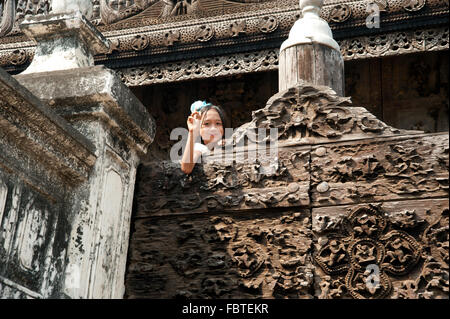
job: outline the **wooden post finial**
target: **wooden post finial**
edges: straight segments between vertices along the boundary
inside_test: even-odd
[[[296,21],[289,34],[288,39],[283,42],[280,49],[279,66],[279,90],[281,91],[296,85],[300,80],[320,85],[325,85],[331,87],[339,95],[344,96],[344,69],[343,60],[338,43],[333,38],[332,32],[327,22],[319,16],[324,0],[300,0],[300,8],[302,11],[302,17]]]

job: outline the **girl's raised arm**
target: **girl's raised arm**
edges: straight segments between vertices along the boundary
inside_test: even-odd
[[[190,174],[192,171],[198,159],[201,154],[201,152],[197,150],[194,150],[194,144],[198,138],[200,134],[200,121],[201,117],[199,112],[194,112],[188,117],[187,124],[189,132],[187,143],[183,155],[181,162],[181,170],[186,174]]]

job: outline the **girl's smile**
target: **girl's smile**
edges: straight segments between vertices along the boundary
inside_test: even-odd
[[[219,114],[215,109],[211,109],[206,112],[203,119],[200,129],[200,134],[203,140],[206,145],[219,141],[222,137],[224,133],[223,124]]]

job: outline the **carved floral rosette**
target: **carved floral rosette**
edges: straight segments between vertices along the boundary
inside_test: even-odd
[[[358,299],[401,298],[429,298],[434,297],[433,288],[448,295],[448,208],[443,210],[441,215],[425,229],[421,238],[416,239],[405,231],[412,226],[417,226],[417,222],[411,223],[411,214],[401,216],[402,221],[396,221],[396,226],[403,225],[406,230],[399,230],[393,228],[394,224],[388,214],[378,206],[370,204],[351,210],[348,216],[344,216],[339,222],[339,227],[333,227],[334,232],[319,240],[320,247],[313,257],[316,263],[325,274],[321,279],[320,287],[322,292],[320,298],[338,298],[344,296],[348,293],[351,297]],[[416,280],[403,279],[394,286],[392,280],[409,274],[416,268],[421,258],[425,260],[421,273]]]
[[[415,239],[403,231],[386,231],[388,222],[382,211],[375,207],[370,206],[358,208],[342,221],[342,234],[349,234],[344,237],[331,237],[326,245],[321,248],[313,258],[327,275],[345,273],[345,285],[352,298],[363,299],[368,298],[373,299],[386,297],[391,293],[392,287],[388,275],[399,275],[409,272],[419,260],[421,248]],[[374,275],[371,269],[377,269]]]

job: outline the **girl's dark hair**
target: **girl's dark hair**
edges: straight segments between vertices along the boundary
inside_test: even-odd
[[[217,111],[222,122],[222,125],[225,131],[226,124],[226,120],[227,120],[225,113],[222,109],[221,107],[212,104],[204,107],[200,110],[200,114],[202,118],[202,122],[201,125],[203,122],[203,117],[209,110],[214,109]],[[222,140],[225,139],[225,134],[222,135]],[[204,144],[204,142],[202,138],[201,139],[201,143]]]

